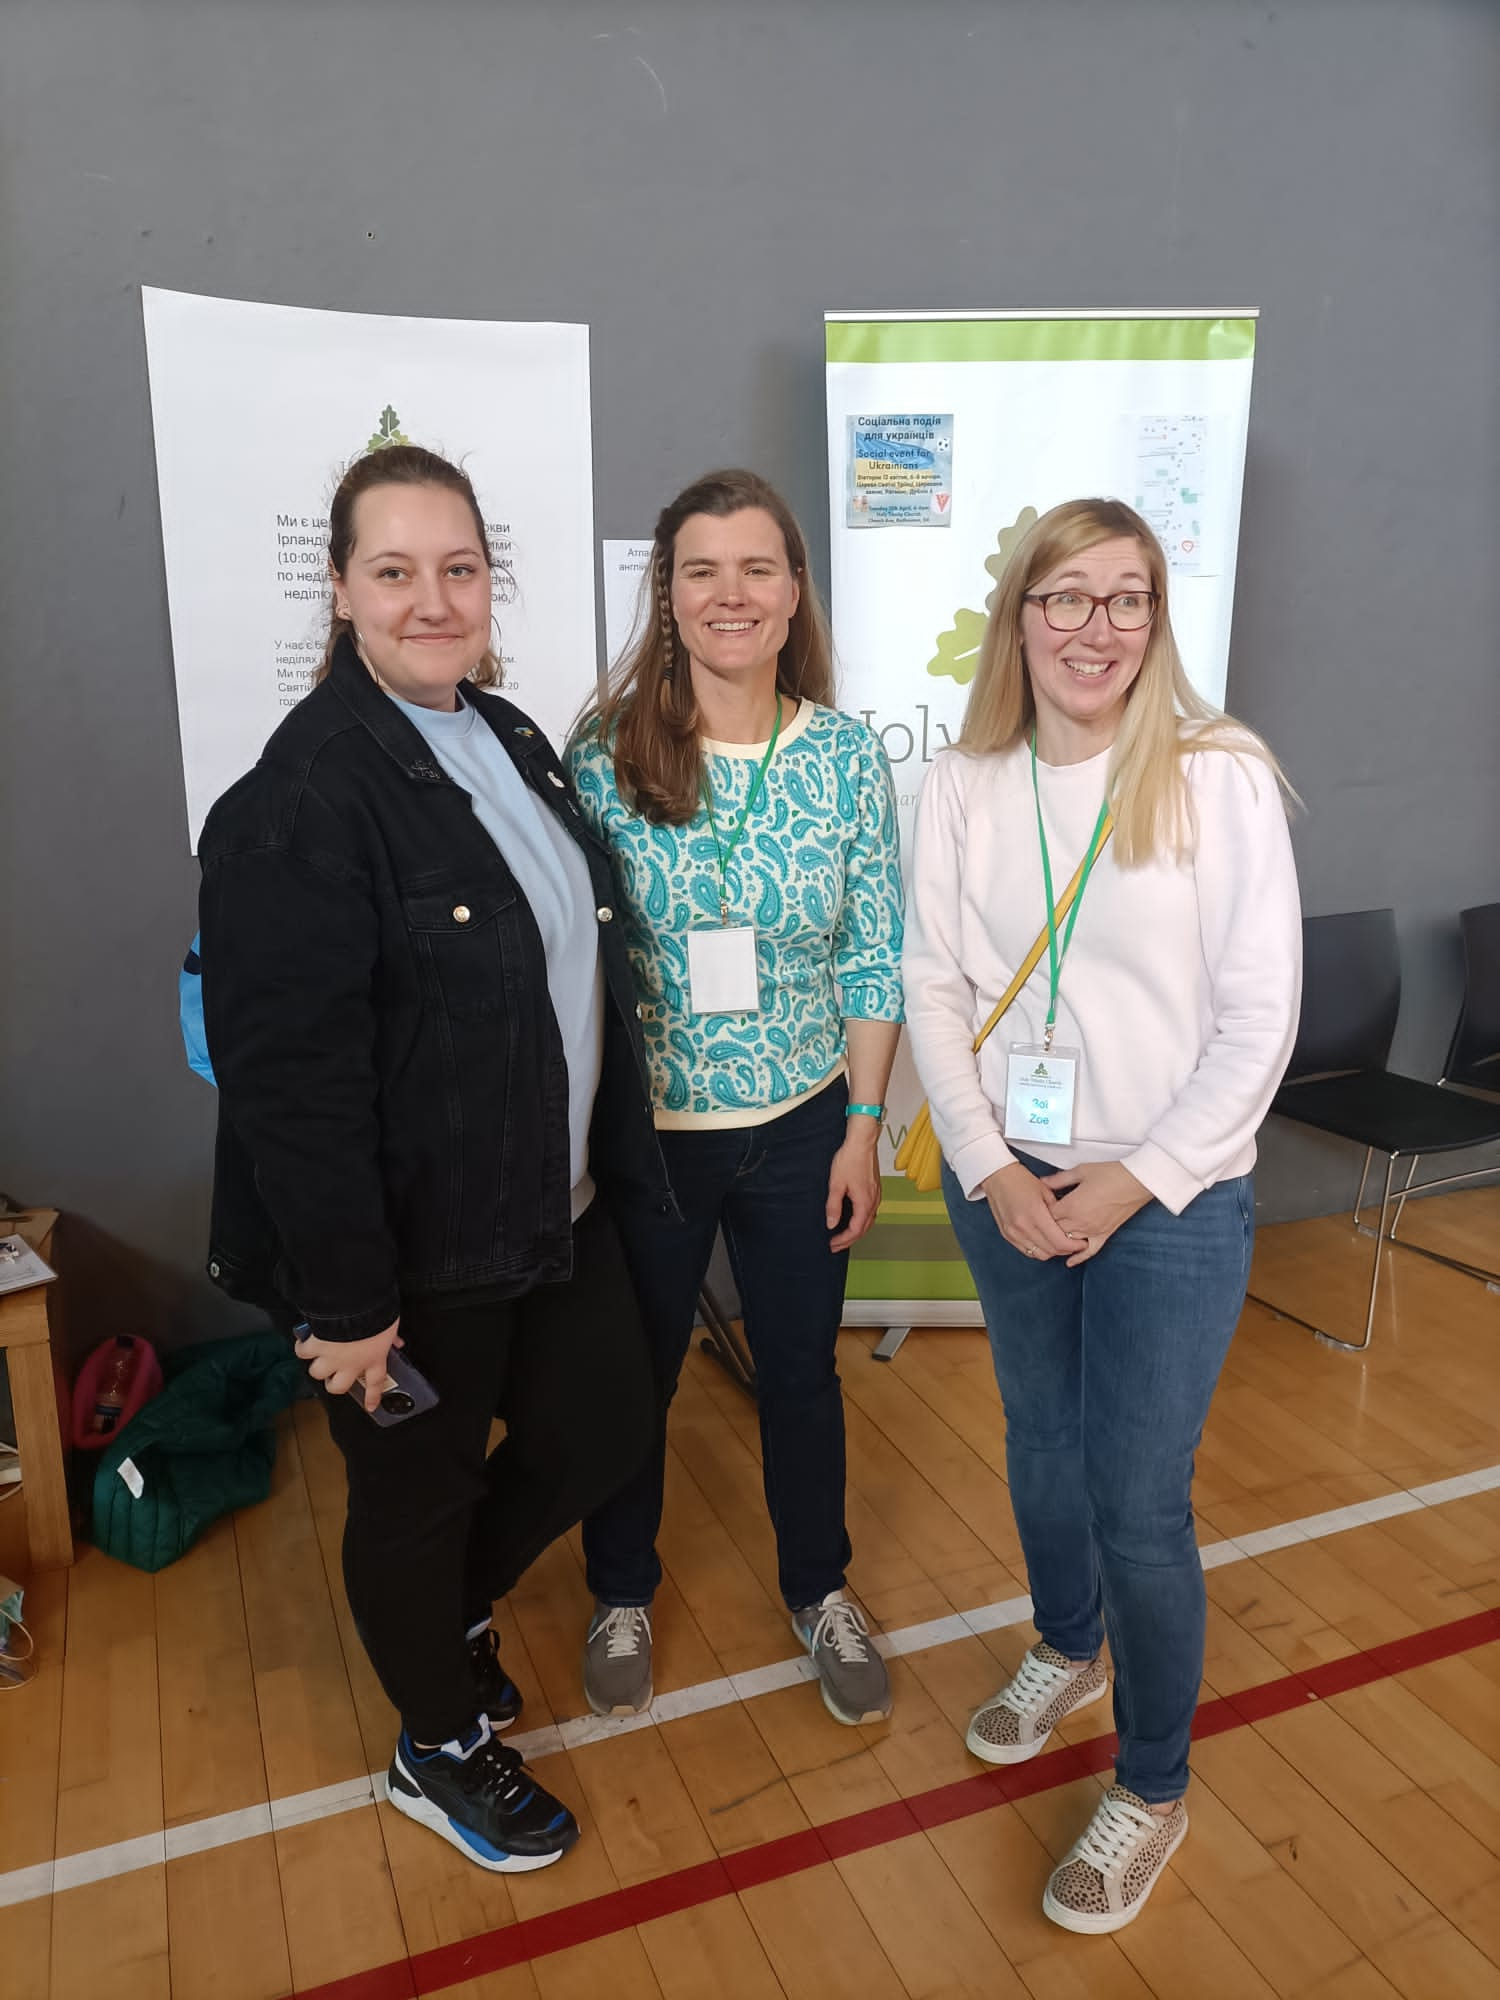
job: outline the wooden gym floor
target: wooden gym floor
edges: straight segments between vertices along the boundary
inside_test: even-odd
[[[10,2000],[263,2000],[293,1992],[326,2000],[529,2000],[973,1995],[1049,1999],[1474,2000],[1500,1990],[1500,1295],[1424,1259],[1386,1252],[1374,1349],[1364,1358],[1334,1353],[1257,1305],[1247,1307],[1202,1445],[1196,1491],[1211,1607],[1189,1838],[1140,1921],[1110,1940],[1070,1937],[1039,1915],[1044,1874],[1084,1822],[1107,1764],[1107,1703],[1089,1711],[1035,1764],[990,1773],[963,1750],[965,1719],[1033,1638],[1004,1476],[1001,1417],[981,1333],[919,1331],[890,1367],[870,1365],[871,1333],[844,1334],[854,1586],[891,1640],[896,1709],[886,1726],[840,1729],[803,1677],[776,1590],[751,1405],[698,1354],[674,1408],[654,1715],[644,1725],[585,1722],[577,1656],[588,1606],[575,1543],[555,1546],[501,1612],[504,1659],[528,1698],[518,1729],[543,1780],[577,1812],[585,1838],[559,1866],[521,1879],[486,1875],[376,1797],[394,1723],[352,1634],[338,1571],[342,1471],[315,1408],[287,1419],[273,1495],[153,1579],[83,1550],[74,1570],[25,1579],[42,1671],[30,1688],[0,1696],[0,1988]],[[1262,1232],[1254,1286],[1303,1312],[1360,1318],[1369,1241],[1332,1218]],[[1496,1263],[1500,1189],[1423,1203],[1409,1223],[1417,1239]],[[24,1496],[0,1508],[0,1568],[24,1577]]]

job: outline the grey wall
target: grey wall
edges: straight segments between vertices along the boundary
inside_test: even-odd
[[[213,1100],[179,1057],[173,973],[194,921],[195,869],[187,854],[138,291],[140,284],[375,312],[582,320],[592,325],[599,534],[635,535],[676,487],[713,462],[749,460],[787,488],[827,566],[820,318],[826,307],[1258,305],[1262,310],[1230,695],[1282,754],[1310,809],[1296,835],[1309,911],[1395,903],[1410,971],[1396,1055],[1417,1073],[1436,1073],[1457,997],[1452,911],[1500,895],[1500,677],[1496,653],[1496,9],[1490,0],[1013,0],[404,0],[7,0],[0,12],[0,438],[3,1019],[0,1023],[0,1186],[65,1207],[83,1332],[132,1321],[171,1338],[224,1320],[199,1278]],[[1276,1134],[1266,1149],[1264,1214],[1336,1207],[1350,1188],[1349,1156]],[[220,582],[230,618],[242,552],[225,544]]]

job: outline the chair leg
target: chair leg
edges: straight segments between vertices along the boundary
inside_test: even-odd
[[[1421,1156],[1415,1153],[1411,1159],[1405,1182],[1399,1194],[1390,1227],[1390,1240],[1394,1243],[1404,1210],[1405,1203],[1411,1191]]]
[[[1374,1149],[1367,1146],[1358,1190],[1352,1216],[1352,1220],[1356,1228],[1362,1227],[1360,1220],[1365,1189]]]
[[[1500,1292],[1500,1271],[1464,1258],[1454,1257],[1407,1239],[1398,1238],[1397,1231],[1407,1199],[1414,1193],[1427,1193],[1477,1180],[1488,1180],[1497,1170],[1491,1165],[1437,1178],[1421,1183],[1415,1183],[1415,1174],[1421,1155],[1414,1155],[1402,1187],[1395,1194],[1394,1208],[1386,1238],[1392,1245],[1477,1279],[1493,1291]]]
[[[1262,1295],[1247,1292],[1247,1297],[1264,1306],[1275,1314],[1307,1329],[1323,1344],[1343,1352],[1364,1353],[1371,1346],[1378,1287],[1381,1250],[1392,1193],[1392,1185],[1397,1155],[1390,1155],[1387,1163],[1378,1229],[1375,1234],[1366,1320],[1362,1341],[1354,1342],[1344,1340]],[[1372,1233],[1358,1225],[1365,1234]],[[1361,1195],[1365,1184],[1362,1176]],[[1354,1219],[1358,1222],[1358,1209]]]
[[[1381,1249],[1385,1238],[1387,1216],[1391,1200],[1392,1184],[1397,1156],[1390,1155],[1387,1162],[1378,1226],[1375,1234],[1366,1321],[1363,1338],[1359,1343],[1347,1342],[1322,1330],[1317,1330],[1317,1338],[1324,1343],[1344,1351],[1358,1353],[1366,1351],[1371,1345],[1377,1299]]]

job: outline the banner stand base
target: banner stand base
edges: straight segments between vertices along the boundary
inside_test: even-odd
[[[888,1327],[872,1351],[871,1359],[881,1362],[891,1362],[912,1330],[910,1325],[894,1325]]]
[[[843,1327],[874,1327],[884,1329],[905,1326],[913,1329],[959,1327],[983,1328],[985,1324],[981,1304],[975,1298],[888,1297],[846,1297],[841,1318]]]

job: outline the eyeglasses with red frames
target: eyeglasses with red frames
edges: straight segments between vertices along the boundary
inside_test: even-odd
[[[1157,605],[1157,593],[1150,591],[1125,591],[1097,597],[1072,588],[1042,593],[1026,593],[1022,601],[1039,605],[1048,625],[1054,630],[1069,632],[1081,630],[1090,622],[1097,607],[1103,606],[1110,625],[1121,632],[1139,630],[1151,624]]]

